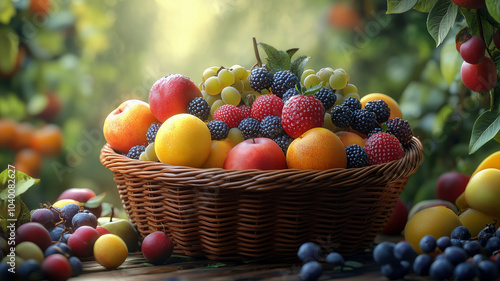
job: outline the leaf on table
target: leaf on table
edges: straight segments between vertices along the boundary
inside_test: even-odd
[[[428,31],[435,41],[438,47],[444,40],[455,23],[456,17],[458,13],[458,6],[451,2],[451,0],[443,0],[437,2],[435,6],[430,11],[427,18],[427,27]]]
[[[344,266],[347,266],[353,268],[359,268],[363,267],[363,264],[359,262],[355,261],[352,261],[348,260],[350,261],[345,261]]]
[[[13,187],[15,196],[18,196],[22,194],[27,191],[30,187],[39,182],[39,179],[33,178],[26,174],[22,172],[15,170],[9,169],[5,169],[0,175],[0,200],[7,200],[9,193],[9,185]]]
[[[418,0],[387,0],[387,9],[386,13],[389,14],[396,14],[403,13],[410,10],[411,9],[417,4]]]
[[[100,206],[103,201],[106,195],[106,193],[103,193],[89,199],[88,201],[84,203],[84,207],[89,208],[96,208]]]

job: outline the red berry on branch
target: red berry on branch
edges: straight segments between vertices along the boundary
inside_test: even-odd
[[[464,29],[463,29],[456,34],[455,38],[456,48],[458,52],[460,52],[460,48],[462,44],[468,41],[472,36],[470,33],[466,33],[468,32]]]
[[[493,88],[496,83],[497,79],[497,71],[494,63],[489,57],[485,57],[480,63],[476,64],[471,64],[465,61],[462,65],[461,70],[461,77],[463,82],[466,87],[473,91],[478,92],[488,92]]]
[[[484,42],[481,38],[476,36],[472,36],[472,37],[461,45],[460,49],[460,53],[463,59],[467,62],[471,64],[475,64],[478,63],[484,59],[486,46]]]
[[[493,41],[496,48],[500,50],[500,29],[498,29],[495,33],[493,37]]]
[[[479,9],[485,6],[485,0],[451,0],[458,6],[470,9]]]

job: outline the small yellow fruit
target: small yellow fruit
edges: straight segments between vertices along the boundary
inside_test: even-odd
[[[68,204],[73,203],[79,205],[81,205],[81,203],[75,200],[71,199],[62,199],[57,201],[51,206],[55,207],[59,208],[59,209]]]
[[[469,208],[459,215],[459,218],[462,223],[470,232],[473,237],[477,236],[481,230],[483,230],[487,224],[494,224],[495,220],[500,223],[500,216],[496,217],[492,216],[471,208]]]
[[[488,168],[480,171],[470,178],[469,182],[467,185],[464,193],[466,201],[470,207],[477,210],[496,217],[500,216],[500,204],[498,203],[500,200],[500,169]]]
[[[233,146],[229,140],[212,140],[211,151],[209,156],[205,163],[204,163],[202,167],[205,168],[223,168],[223,165],[225,160],[228,153],[233,147]]]
[[[478,172],[487,168],[493,168],[500,169],[500,151],[496,151],[498,152],[493,153],[483,160],[478,166],[474,172],[471,176],[471,177],[478,173]]]
[[[128,255],[128,251],[127,247],[125,243],[119,236],[112,234],[104,234],[98,238],[95,242],[93,250],[95,260],[101,265],[107,269],[112,269],[116,268],[122,264],[126,259]]]

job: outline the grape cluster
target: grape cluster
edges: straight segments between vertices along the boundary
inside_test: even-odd
[[[300,272],[301,280],[313,281],[319,279],[323,273],[323,266],[321,262],[326,262],[329,266],[334,267],[339,267],[342,269],[345,264],[345,260],[341,254],[337,252],[330,252],[324,257],[320,246],[312,242],[306,242],[299,247],[297,254],[298,258],[303,262]]]
[[[424,253],[418,254],[408,242],[402,241],[397,243],[389,242],[383,242],[377,245],[373,251],[374,261],[381,265],[381,273],[391,280],[400,279],[410,273],[414,273],[420,276],[429,276],[434,280],[448,280],[452,277],[456,280],[490,280],[497,280],[500,269],[500,227],[496,229],[494,225],[487,225],[479,234],[477,238],[472,238],[469,230],[463,226],[456,227],[449,236],[444,236],[437,239],[431,235],[423,236],[419,243],[419,249]]]

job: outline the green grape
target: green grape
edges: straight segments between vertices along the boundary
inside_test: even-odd
[[[212,68],[208,68],[206,69],[205,69],[202,75],[202,79],[204,83],[208,78],[218,75],[217,74],[217,70],[215,70]]]
[[[153,161],[158,162],[159,160],[156,154],[154,146],[154,142],[149,144],[148,145],[144,153],[146,154],[146,158],[150,161]]]
[[[344,96],[344,99],[346,99],[350,97],[353,97],[357,99],[358,100],[360,100],[360,97],[358,93],[352,92],[347,94]]]
[[[242,80],[244,87],[244,91],[253,91],[253,90],[250,85],[250,81],[247,76],[247,79],[243,80]]]
[[[236,127],[230,129],[228,134],[227,138],[231,143],[233,146],[233,147],[237,144],[245,140],[240,129]]]
[[[146,155],[146,152],[145,151],[141,153],[139,157],[139,160],[144,161],[149,161],[149,160]]]
[[[342,105],[345,99],[344,96],[340,95],[342,94],[336,93],[335,94],[336,98],[336,102],[335,102],[334,106],[337,105]]]
[[[223,89],[221,93],[221,97],[225,104],[231,104],[236,106],[240,103],[241,99],[241,95],[239,91],[235,88],[231,86],[228,86]]]
[[[312,74],[316,74],[316,72],[312,69],[307,69],[305,70],[304,70],[301,76],[301,84],[304,85],[304,81],[307,76]]]
[[[329,78],[329,82],[330,88],[335,90],[342,89],[346,87],[348,83],[348,77],[345,73],[338,69],[334,71]]]
[[[307,88],[309,88],[317,85],[322,83],[322,79],[317,75],[315,74],[311,74],[307,76],[304,81],[304,86]]]
[[[206,101],[209,95],[206,91],[206,90],[203,89],[201,90],[202,96]]]
[[[40,263],[40,264],[43,262],[44,258],[44,254],[43,252],[38,245],[32,242],[28,241],[24,241],[15,246],[15,253],[24,260],[33,259]]]
[[[219,84],[220,82],[221,88],[223,88],[232,85],[235,81],[235,77],[233,73],[227,69],[221,69],[218,74]]]
[[[248,76],[248,72],[247,71],[244,67],[237,65],[234,66],[230,68],[232,69],[231,71],[234,75],[237,80],[246,80]]]
[[[213,116],[215,111],[221,106],[225,104],[223,100],[219,99],[219,100],[214,101],[212,105],[211,106],[211,115]]]
[[[321,78],[323,85],[323,87],[329,87],[329,81],[330,77],[333,73],[334,71],[329,68],[321,68],[317,73],[317,75]]]
[[[221,94],[216,94],[218,95],[208,95],[208,98],[207,96],[206,100],[210,107],[211,106],[212,106],[215,101],[220,100],[221,100]]]
[[[218,77],[214,76],[212,76],[207,79],[204,84],[205,84],[205,89],[209,95],[216,95],[220,93],[222,89]]]
[[[339,93],[344,96],[350,93],[358,93],[358,90],[356,86],[352,84],[347,84],[346,87],[343,88],[337,91]]]
[[[244,84],[242,80],[236,79],[234,83],[231,86],[235,88],[241,93],[244,91]]]

